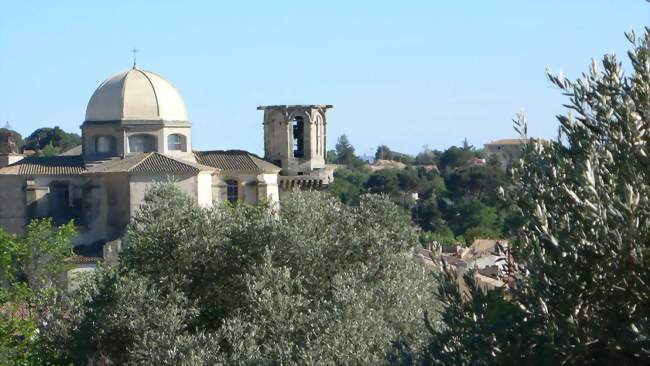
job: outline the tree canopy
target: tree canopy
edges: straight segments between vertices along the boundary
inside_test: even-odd
[[[46,127],[37,129],[24,140],[23,148],[36,151],[40,155],[46,156],[57,155],[81,144],[81,137],[75,133],[68,133],[57,126],[53,128]]]
[[[53,227],[51,219],[35,220],[28,224],[24,235],[10,234],[0,229],[0,298],[0,365],[31,365],[39,363],[39,356],[35,346],[38,325],[36,313],[40,301],[58,285],[60,277],[68,267],[64,260],[72,254],[71,241],[76,232],[73,222],[59,227]]]
[[[584,74],[576,82],[549,73],[549,78],[569,99],[569,114],[559,117],[560,135],[552,142],[532,141],[526,148],[523,160],[516,168],[512,193],[526,223],[518,233],[513,250],[514,260],[526,270],[518,277],[513,290],[471,291],[469,301],[459,294],[454,277],[443,276],[439,296],[448,305],[442,316],[445,326],[434,332],[428,355],[428,363],[457,364],[650,364],[650,146],[647,141],[650,128],[650,29],[646,29],[644,36],[638,39],[633,33],[627,35],[634,48],[628,54],[634,72],[625,76],[620,61],[613,55],[606,55],[600,64],[594,61],[589,72]],[[516,126],[524,135],[527,128],[522,116]],[[473,289],[471,275],[465,279]]]
[[[425,308],[433,309],[433,283],[412,256],[417,239],[408,217],[387,198],[375,195],[362,196],[358,206],[343,205],[330,195],[313,192],[293,193],[285,200],[279,213],[265,206],[236,205],[210,209],[202,208],[172,185],[161,185],[150,190],[128,230],[129,245],[122,253],[119,270],[100,270],[95,279],[73,294],[62,294],[54,304],[43,311],[52,320],[42,326],[42,353],[50,356],[53,363],[113,362],[120,364],[140,364],[153,361],[170,364],[383,364],[399,362],[404,350],[417,355],[427,337],[422,315]]]
[[[439,234],[444,233],[444,240],[449,244],[460,242],[469,243],[476,238],[500,238],[513,232],[523,224],[511,202],[505,202],[499,198],[498,187],[509,187],[510,181],[505,171],[496,163],[476,163],[482,157],[482,153],[464,141],[461,147],[453,146],[443,152],[433,151],[426,147],[415,158],[409,155],[395,152],[384,145],[379,146],[375,157],[406,163],[404,168],[394,167],[370,167],[365,164],[353,165],[349,164],[335,172],[335,179],[329,191],[346,204],[357,204],[362,193],[385,193],[405,209],[411,212],[413,222],[426,231],[433,231]],[[420,199],[414,200],[409,198],[413,193],[417,193]],[[422,166],[414,164],[435,164]],[[350,145],[346,137],[344,143]]]

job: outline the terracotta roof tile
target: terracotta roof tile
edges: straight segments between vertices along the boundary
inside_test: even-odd
[[[35,175],[74,175],[84,173],[86,169],[82,156],[52,156],[50,157],[27,157],[15,163],[0,169],[0,174]]]
[[[213,167],[179,160],[154,152],[151,153],[143,153],[128,156],[123,159],[119,159],[111,160],[93,167],[89,171],[89,173],[133,172],[134,173],[184,173],[195,174],[201,171],[215,171]]]
[[[178,160],[156,153],[152,153],[136,165],[132,167],[129,171],[139,173],[159,173],[157,172],[165,173],[169,172],[178,173],[197,173],[202,170],[215,170],[210,168],[206,169],[203,169],[195,164]]]
[[[519,145],[528,143],[528,139],[500,139],[491,142],[485,145]]]
[[[268,162],[253,154],[242,150],[217,150],[213,151],[195,151],[194,153],[199,163],[214,167],[224,171],[243,171],[259,173],[278,173],[281,169],[277,166]]]

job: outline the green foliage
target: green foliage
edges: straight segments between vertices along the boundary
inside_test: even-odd
[[[54,228],[50,219],[32,221],[26,228],[26,235],[13,235],[0,230],[0,281],[3,285],[0,289],[0,365],[34,365],[38,363],[36,347],[37,335],[37,326],[34,313],[43,296],[53,292],[58,278],[68,267],[64,260],[72,254],[71,239],[76,233],[73,223]]]
[[[454,236],[452,232],[447,228],[446,230],[426,231],[420,231],[418,236],[420,243],[424,248],[437,251],[441,249],[442,245],[446,244],[446,245],[458,243],[460,240]]]
[[[343,203],[348,204],[358,205],[361,195],[365,193],[364,185],[370,175],[369,171],[367,167],[361,167],[356,169],[352,168],[347,168],[337,169],[334,174],[334,180],[329,187],[329,192],[340,199]]]
[[[24,149],[28,149],[35,150],[39,156],[50,156],[59,154],[81,144],[81,138],[78,134],[72,133],[67,133],[57,126],[53,128],[39,128],[27,137],[24,142]]]
[[[443,152],[440,156],[438,163],[440,170],[443,171],[451,169],[470,165],[472,161],[476,156],[472,149],[467,146],[461,147],[452,146],[452,147]]]
[[[121,255],[120,268],[115,272],[102,271],[76,294],[61,297],[42,313],[51,320],[40,329],[44,338],[42,353],[51,356],[52,362],[112,362],[120,364],[385,364],[402,356],[393,346],[398,344],[410,354],[419,355],[426,331],[421,320],[425,306],[431,306],[432,283],[412,256],[417,239],[407,216],[384,196],[362,196],[357,207],[343,205],[330,195],[313,192],[298,192],[289,194],[278,213],[265,206],[240,205],[203,209],[172,185],[159,185],[147,192],[143,205],[131,223],[128,232],[129,243]]]
[[[476,199],[472,198],[468,198],[456,203],[448,211],[449,213],[448,222],[455,235],[464,235],[469,229],[476,228],[480,228],[484,232],[491,232],[498,233],[499,223],[499,217],[495,208],[487,205]]]
[[[481,226],[476,226],[468,229],[463,232],[462,236],[466,245],[470,245],[477,239],[498,239],[502,237],[501,233],[497,229]]]
[[[384,145],[380,145],[377,149],[374,156],[376,160],[390,160],[395,161],[402,162],[406,164],[414,164],[416,161],[415,157],[410,155],[390,150],[388,146]]]
[[[349,164],[353,159],[355,155],[355,149],[350,143],[346,135],[344,134],[339,137],[339,138],[335,147],[336,157],[336,162],[339,164]]]
[[[446,174],[445,178],[446,186],[449,187],[449,194],[451,198],[455,200],[464,197],[474,197],[479,199],[489,205],[496,206],[499,201],[497,194],[497,187],[502,187],[508,185],[508,180],[504,172],[494,166],[487,165],[485,166],[471,166],[456,169]]]
[[[217,361],[216,352],[219,348],[216,338],[201,331],[190,331],[190,326],[197,315],[197,311],[182,293],[170,286],[162,290],[155,281],[146,277],[129,274],[120,275],[114,270],[103,268],[74,294],[60,294],[40,309],[40,319],[48,319],[41,324],[40,352],[55,364],[118,364],[141,365],[149,364],[198,365],[214,365]]]
[[[440,206],[438,201],[433,197],[432,197],[421,200],[413,209],[413,214],[414,220],[423,230],[433,232],[440,234],[449,235],[453,237],[453,233],[447,224],[444,218],[444,213]]]
[[[327,164],[336,164],[337,162],[337,155],[335,150],[329,150],[326,152],[326,156],[325,159]]]
[[[469,242],[475,238],[497,238],[514,233],[523,225],[523,220],[511,206],[511,202],[504,202],[498,191],[499,187],[508,187],[511,183],[498,164],[475,165],[475,159],[482,155],[481,151],[475,149],[465,141],[462,147],[453,146],[442,153],[431,151],[426,146],[417,158],[392,151],[385,145],[380,145],[374,157],[403,162],[407,164],[405,169],[390,168],[377,170],[371,173],[365,165],[348,164],[344,169],[340,169],[335,172],[335,179],[330,188],[330,192],[344,203],[356,205],[362,193],[385,193],[396,203],[411,211],[413,222],[424,230],[436,232],[446,238],[464,237]],[[416,163],[421,164],[438,163],[434,167],[412,166]],[[349,151],[349,141],[345,138],[340,146],[348,146],[344,151]],[[410,193],[418,193],[420,199],[414,201],[410,197]],[[465,220],[464,215],[468,215],[469,220]]]
[[[384,170],[380,170],[370,175],[364,186],[367,191],[371,193],[382,193],[390,195],[396,195],[400,191],[399,186],[399,181],[396,169],[384,169]]]
[[[72,249],[71,238],[77,233],[73,222],[57,227],[53,227],[52,220],[48,219],[34,220],[27,224],[25,235],[13,235],[0,230],[0,265],[2,269],[0,281],[9,285],[9,292],[14,284],[24,283],[31,289],[37,291],[52,286],[55,275],[68,269],[63,260],[72,255]]]
[[[335,147],[336,159],[336,163],[353,167],[359,167],[367,164],[355,154],[355,148],[350,144],[349,140],[345,134],[342,134],[339,138]]]
[[[397,172],[397,177],[400,190],[406,192],[412,192],[416,191],[420,187],[422,183],[420,178],[415,170],[409,167],[405,169]]]
[[[490,291],[484,293],[472,292],[468,302],[446,296],[454,291],[455,281],[450,278],[442,282],[441,299],[448,305],[442,316],[447,330],[435,331],[428,358],[432,362],[470,364],[614,364],[631,365],[650,364],[650,148],[648,141],[650,110],[650,29],[646,29],[643,39],[636,40],[632,33],[627,37],[635,46],[628,54],[634,73],[624,76],[619,60],[612,55],[603,57],[601,72],[595,60],[590,71],[575,82],[548,73],[550,80],[568,96],[571,113],[559,117],[561,135],[553,142],[531,141],[526,148],[523,160],[515,169],[515,186],[512,192],[521,210],[525,226],[519,230],[513,251],[515,261],[526,269],[525,275],[517,279],[515,289],[507,294],[512,306],[505,305],[501,293]],[[521,115],[516,127],[525,135],[526,129],[525,119]]]
[[[506,292],[500,288],[488,291],[479,287],[473,278],[473,272],[468,272],[461,278],[447,268],[438,275],[439,279],[438,297],[441,302],[448,305],[442,315],[441,321],[445,327],[441,327],[427,315],[426,323],[430,332],[435,335],[429,347],[430,351],[422,359],[422,365],[499,365],[554,364],[540,360],[536,362],[526,357],[530,350],[521,342],[518,330],[511,328],[511,324],[525,321],[525,317],[515,304],[506,299]],[[458,286],[459,280],[466,284],[462,288]],[[486,333],[493,337],[485,337]]]

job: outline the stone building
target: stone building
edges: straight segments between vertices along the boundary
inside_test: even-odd
[[[82,146],[55,157],[22,157],[8,139],[0,142],[0,227],[11,232],[20,233],[31,219],[50,216],[57,225],[74,219],[80,234],[76,240],[78,245],[91,245],[100,248],[104,243],[121,239],[128,222],[140,206],[147,188],[156,182],[173,182],[202,206],[211,206],[225,201],[254,203],[263,200],[278,202],[280,194],[291,187],[324,188],[333,180],[332,171],[325,165],[327,112],[329,105],[267,106],[257,108],[264,111],[264,158],[242,150],[225,150],[196,151],[192,149],[192,128],[182,96],[171,83],[155,73],[134,68],[110,77],[98,87],[88,102],[84,121],[81,126]]]
[[[521,158],[523,147],[528,143],[528,139],[502,139],[490,142],[484,145],[485,156],[488,160],[496,158],[500,165],[504,170],[509,167]]]

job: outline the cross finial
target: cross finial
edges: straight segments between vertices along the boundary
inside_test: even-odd
[[[139,50],[135,48],[134,47],[131,51],[133,54],[133,69],[137,68],[136,67],[137,55],[137,53]]]

